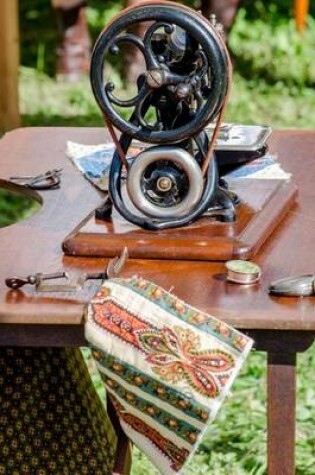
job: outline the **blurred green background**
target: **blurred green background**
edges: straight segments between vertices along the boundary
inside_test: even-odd
[[[315,128],[315,63],[314,59],[315,43],[315,4],[311,5],[307,28],[303,35],[297,34],[293,17],[293,0],[263,1],[246,0],[239,12],[229,39],[235,69],[232,94],[226,120],[250,124],[267,124],[276,127]],[[57,44],[57,28],[49,0],[20,0],[21,61],[20,94],[22,119],[25,126],[58,125],[103,126],[102,119],[91,92],[87,77],[77,84],[63,84],[55,81],[55,51]],[[254,351],[233,388],[233,394],[224,404],[220,414],[209,429],[202,444],[187,469],[187,475],[240,475],[244,474],[261,475],[266,473],[266,407],[265,390],[266,384],[265,355]],[[310,383],[315,361],[315,351],[312,349],[298,358],[297,451],[297,475],[315,475],[315,386]],[[90,0],[88,10],[88,21],[91,34],[94,40],[112,15],[121,9],[121,2],[109,0]],[[18,219],[29,208],[29,204],[14,197],[0,194],[0,226]],[[145,457],[135,449],[132,475],[152,475],[157,474]],[[187,3],[197,8],[199,4]],[[112,71],[118,78],[118,71]]]
[[[313,86],[315,82],[315,66],[311,63],[315,45],[314,22],[315,3],[310,6],[310,15],[307,29],[302,37],[296,33],[293,18],[293,0],[264,1],[260,0],[253,1],[245,0],[236,20],[229,43],[235,60],[235,68],[243,77],[250,79],[259,75],[271,85],[280,81],[285,85],[292,86]],[[53,76],[55,71],[55,50],[57,42],[57,25],[50,4],[49,0],[20,0],[21,60],[22,64]],[[107,22],[115,13],[121,10],[123,3],[119,1],[109,0],[89,0],[88,5],[88,19],[90,32],[94,40]],[[185,3],[198,8],[198,2],[188,1]]]
[[[229,47],[234,59],[234,83],[233,92],[228,111],[227,120],[249,123],[265,123],[277,127],[312,127],[315,122],[314,114],[315,98],[315,64],[314,60],[315,42],[315,6],[311,7],[307,28],[302,36],[296,32],[293,11],[293,0],[265,1],[258,0],[252,1],[246,0],[239,11],[229,39]],[[55,51],[57,43],[57,30],[56,21],[52,12],[49,0],[20,0],[21,58],[21,107],[24,125],[102,125],[101,117],[91,93],[88,81],[78,85],[57,84],[53,79],[55,70]],[[121,7],[121,2],[109,0],[90,0],[88,10],[89,29],[94,40],[105,24]]]

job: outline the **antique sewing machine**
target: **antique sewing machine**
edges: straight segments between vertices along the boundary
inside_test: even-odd
[[[125,219],[145,229],[157,230],[182,226],[194,221],[206,212],[222,221],[230,222],[235,220],[236,195],[229,192],[225,183],[218,176],[218,162],[214,148],[220,129],[231,83],[231,68],[229,55],[222,37],[222,29],[213,16],[209,21],[198,13],[181,5],[168,2],[149,2],[126,10],[112,21],[102,32],[95,45],[91,65],[91,83],[95,97],[117,146],[110,171],[109,192],[113,204]],[[120,98],[115,95],[116,89],[114,82],[106,77],[106,68],[112,56],[120,53],[124,47],[138,48],[144,56],[146,70],[138,76],[136,94],[131,98]],[[151,145],[130,162],[126,158],[129,147],[134,139]],[[210,123],[215,123],[213,130],[207,134],[206,126]],[[113,126],[122,132],[120,140],[116,137]],[[137,212],[129,210],[128,201],[132,202]],[[138,36],[135,31],[146,29],[143,37]],[[126,182],[126,194],[122,192],[122,181]]]
[[[231,62],[222,34],[222,29],[213,16],[208,20],[196,11],[177,3],[162,1],[141,2],[124,10],[108,23],[98,38],[92,55],[90,76],[93,93],[100,108],[115,147],[109,175],[109,193],[104,203],[93,216],[88,217],[62,244],[66,254],[112,256],[127,244],[131,257],[215,259],[250,258],[274,228],[295,196],[295,188],[289,187],[283,191],[284,183],[267,180],[260,184],[244,180],[233,183],[222,178],[223,170],[262,155],[266,152],[266,141],[270,133],[270,127],[236,127],[225,125],[223,120],[232,80]],[[144,68],[137,78],[134,94],[126,97],[112,78],[110,62],[125,49],[138,49],[144,58]],[[140,152],[130,159],[129,150],[139,146]],[[277,196],[280,189],[283,196],[282,200]],[[115,129],[121,132],[119,138]]]

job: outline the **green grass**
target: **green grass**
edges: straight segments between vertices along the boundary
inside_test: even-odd
[[[313,54],[315,46],[315,21],[312,17],[308,17],[308,27],[303,35],[299,34],[296,30],[294,19],[285,18],[275,24],[271,21],[267,22],[259,18],[252,20],[249,26],[245,10],[241,10],[229,39],[229,44],[238,69],[245,78],[249,79],[256,77],[261,77],[271,85],[279,82],[302,90],[304,86],[315,87],[315,67],[313,59]]]
[[[41,205],[36,201],[29,197],[23,196],[16,192],[9,190],[0,188],[0,228],[10,225],[22,219],[26,219],[39,210]]]

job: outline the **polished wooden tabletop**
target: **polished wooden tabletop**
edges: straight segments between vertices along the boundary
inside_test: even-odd
[[[100,128],[24,128],[7,133],[0,142],[0,178],[7,179],[12,175],[37,174],[51,168],[63,168],[61,189],[39,192],[43,203],[41,210],[28,219],[0,230],[0,323],[13,324],[81,325],[85,305],[96,289],[97,283],[89,283],[83,291],[77,293],[39,294],[30,286],[26,286],[20,291],[10,291],[4,284],[5,277],[33,274],[37,272],[52,272],[65,269],[73,275],[103,269],[107,261],[101,258],[68,257],[63,255],[61,244],[63,240],[86,215],[102,202],[102,196],[75,168],[65,154],[67,140],[88,144],[97,144],[108,140],[105,130]],[[297,200],[281,223],[262,247],[255,260],[261,267],[263,272],[260,283],[252,286],[242,286],[226,282],[224,262],[171,261],[167,260],[129,260],[123,272],[123,276],[137,274],[152,280],[202,310],[210,313],[239,328],[248,329],[315,330],[315,311],[314,298],[278,298],[269,296],[267,291],[268,285],[272,280],[304,273],[315,273],[315,132],[290,130],[274,132],[270,141],[270,151],[278,154],[284,169],[293,174],[292,179],[297,184],[299,192]]]

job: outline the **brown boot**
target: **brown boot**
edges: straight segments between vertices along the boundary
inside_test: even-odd
[[[74,82],[80,79],[80,77],[89,71],[90,60],[91,42],[87,24],[85,11],[86,7],[86,1],[78,6],[68,9],[57,8],[56,10],[61,36],[61,40],[60,45],[57,50],[57,63],[56,72],[58,80],[69,82]]]

